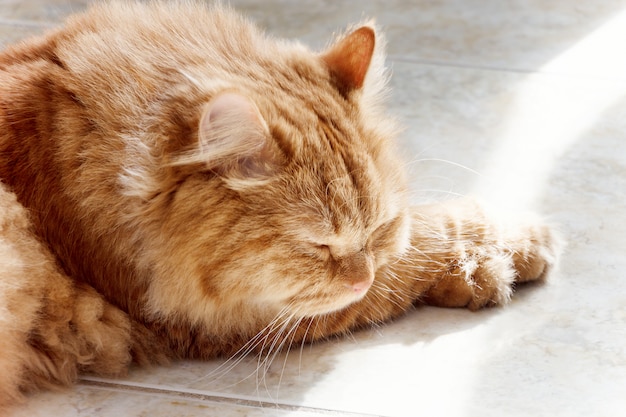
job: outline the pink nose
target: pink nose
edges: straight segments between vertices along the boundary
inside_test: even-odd
[[[366,279],[366,280],[349,283],[345,284],[346,287],[350,289],[355,293],[363,293],[367,291],[371,286],[373,281],[369,279]]]

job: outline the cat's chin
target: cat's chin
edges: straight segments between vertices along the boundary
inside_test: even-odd
[[[333,299],[322,299],[315,301],[307,300],[307,302],[298,306],[296,302],[294,310],[296,314],[302,317],[315,317],[335,313],[344,309],[353,304],[361,301],[367,293],[367,290],[357,293],[352,292],[347,295],[342,295]]]

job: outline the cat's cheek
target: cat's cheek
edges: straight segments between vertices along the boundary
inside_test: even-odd
[[[391,251],[397,254],[402,254],[406,252],[410,247],[411,229],[411,220],[408,214],[406,214],[401,217],[401,219],[395,231],[393,241],[392,239]]]
[[[406,252],[410,246],[410,217],[405,213],[401,214],[388,224],[383,226],[374,232],[370,240],[369,245],[376,258],[376,266],[378,267],[396,259]]]

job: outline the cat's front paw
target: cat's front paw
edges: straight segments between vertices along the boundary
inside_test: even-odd
[[[460,245],[447,270],[438,282],[429,290],[424,299],[426,303],[439,306],[452,307],[466,307],[473,311],[483,307],[505,304],[510,300],[515,283],[527,282],[544,279],[555,264],[560,245],[560,240],[550,227],[539,221],[533,221],[520,226],[500,231],[492,236],[481,239],[464,242]]]
[[[505,249],[510,253],[515,271],[515,282],[525,282],[539,280],[546,278],[551,269],[555,266],[559,253],[563,245],[561,239],[555,231],[549,226],[540,221],[535,221],[521,228],[521,233],[516,237],[511,238],[506,244]]]

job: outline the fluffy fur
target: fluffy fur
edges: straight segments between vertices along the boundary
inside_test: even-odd
[[[281,348],[286,340],[295,343],[317,340],[399,316],[417,302],[474,309],[508,302],[514,283],[543,278],[555,257],[553,233],[539,221],[501,226],[474,201],[462,200],[429,206],[408,207],[404,176],[393,149],[394,124],[379,105],[385,82],[383,40],[370,23],[346,32],[321,53],[312,52],[300,44],[270,39],[232,11],[193,3],[109,3],[69,19],[64,28],[6,49],[0,56],[0,233],[0,405],[15,403],[29,390],[71,383],[81,371],[112,375],[123,374],[132,360],[145,364],[183,357],[202,358]]]

